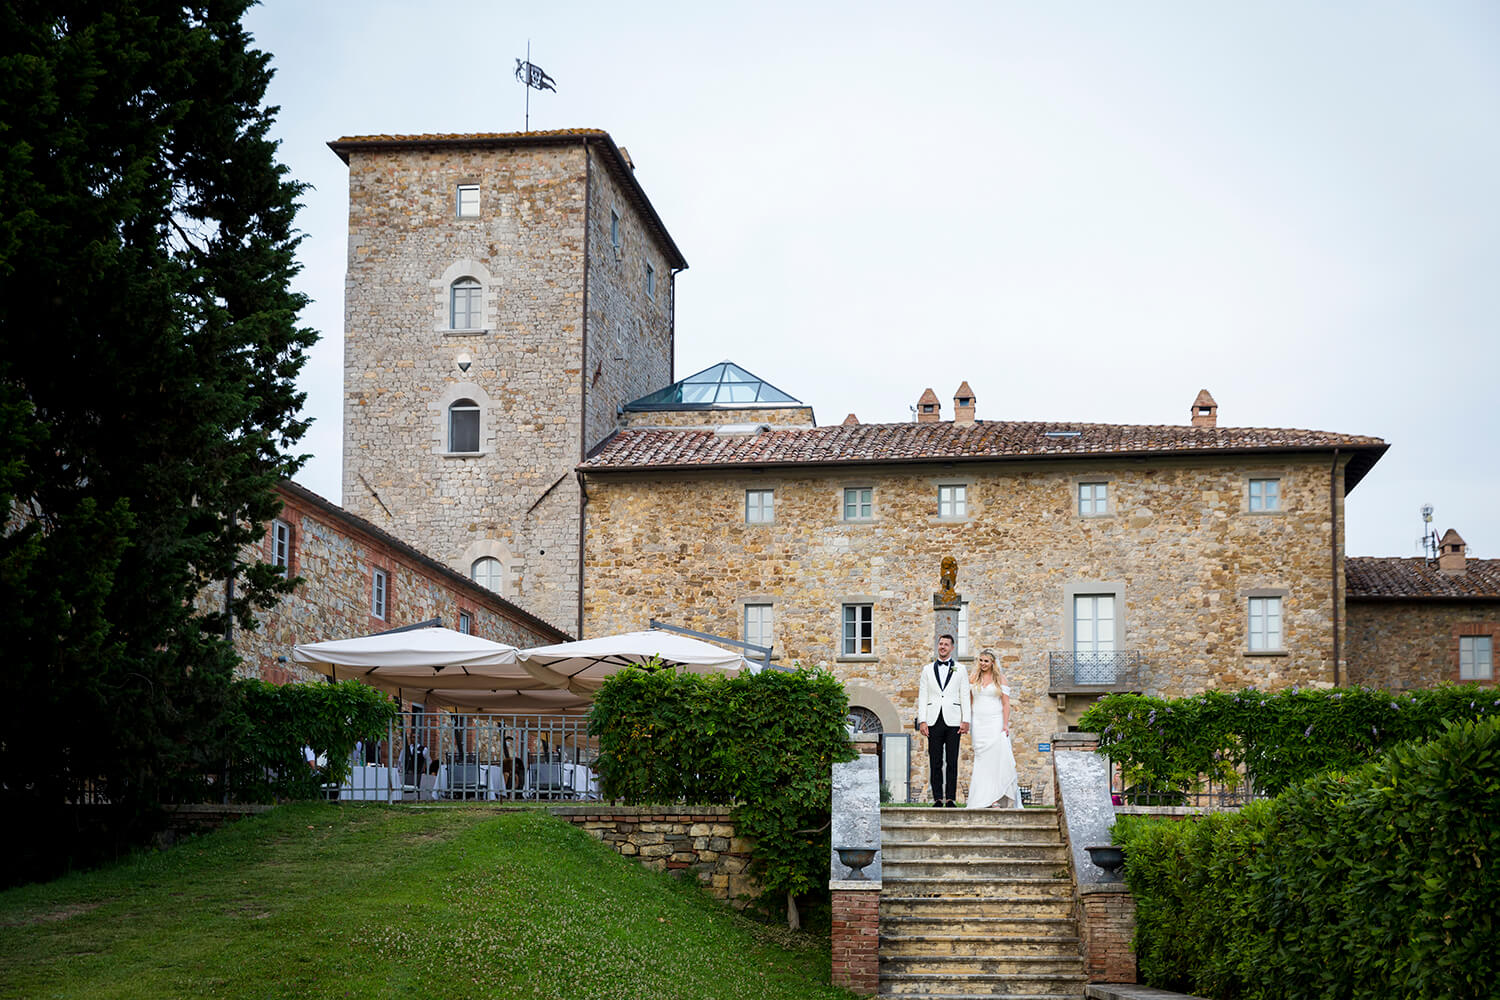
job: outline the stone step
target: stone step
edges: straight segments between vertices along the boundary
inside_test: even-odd
[[[919,997],[952,1000],[956,998],[1000,996],[1041,998],[1082,997],[1087,980],[1085,975],[1032,976],[1025,974],[980,973],[940,976],[895,973],[888,975],[882,974],[880,982],[880,996],[898,996],[913,1000]]]
[[[1065,845],[1059,841],[1051,843],[1033,842],[1019,843],[936,838],[925,840],[906,840],[884,839],[881,845],[882,862],[922,859],[940,859],[1006,860],[1021,859],[1049,860],[1065,864],[1069,863],[1069,854]]]
[[[1040,915],[1032,910],[1015,914],[997,915],[972,915],[956,919],[934,906],[915,913],[880,913],[882,933],[897,935],[955,935],[984,937],[997,939],[1004,936],[1053,938],[1064,937],[1076,939],[1076,926],[1074,916]]]
[[[1054,822],[1036,822],[1003,826],[983,824],[948,824],[905,820],[882,822],[881,840],[911,842],[956,840],[973,843],[1062,843],[1063,839],[1059,827]]]
[[[961,922],[966,926],[969,920],[993,918],[1015,922],[1028,919],[1073,920],[1074,902],[1070,894],[1038,895],[994,894],[985,896],[947,897],[928,895],[907,895],[891,892],[882,894],[878,911],[881,928],[886,929],[888,921],[897,918],[927,919],[947,922],[951,927]]]
[[[958,976],[981,975],[1015,975],[1043,979],[1066,978],[1083,975],[1083,959],[1077,952],[1071,955],[1029,955],[994,953],[972,956],[899,955],[889,956],[882,953],[879,958],[880,975],[882,979],[907,975],[946,980]]]
[[[936,921],[930,921],[921,932],[906,926],[896,933],[886,933],[883,929],[879,939],[879,953],[880,957],[953,956],[978,957],[992,955],[1049,956],[1072,959],[1079,957],[1079,939],[1072,931],[1071,921],[1056,934],[1039,934],[999,933],[989,927],[990,933],[976,932],[982,929],[968,925],[968,921],[949,921],[946,930]]]
[[[882,896],[923,896],[953,898],[1004,896],[1028,896],[1072,900],[1073,884],[1070,877],[1031,877],[978,875],[963,879],[961,883],[951,878],[914,876],[894,876],[883,873]]]
[[[897,808],[883,807],[880,812],[883,827],[887,822],[902,824],[923,822],[944,825],[1024,826],[1041,823],[1049,823],[1055,828],[1057,824],[1057,812],[1055,808],[1022,809],[954,809],[923,807],[903,807]]]
[[[952,892],[965,895],[969,881],[981,878],[1039,878],[1070,882],[1070,870],[1066,860],[1013,858],[992,859],[986,858],[921,858],[903,859],[884,857],[882,861],[882,879],[902,881],[915,878],[921,878],[951,884]]]

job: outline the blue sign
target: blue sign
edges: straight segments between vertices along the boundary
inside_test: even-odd
[[[1051,752],[1051,746],[1050,742],[1040,742],[1038,745],[1038,752]]]

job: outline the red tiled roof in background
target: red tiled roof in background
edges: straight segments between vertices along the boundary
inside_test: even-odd
[[[1345,476],[1347,493],[1389,447],[1379,438],[1294,429],[1192,427],[1187,425],[1132,425],[978,421],[968,425],[950,422],[879,424],[845,424],[811,428],[773,428],[754,433],[720,434],[711,429],[624,429],[602,443],[580,467],[587,473],[777,465],[782,466],[1052,459],[1117,456],[1328,451],[1338,448],[1352,456]]]
[[[1465,571],[1461,573],[1446,573],[1422,557],[1347,557],[1346,562],[1346,598],[1389,600],[1412,599],[1461,600],[1477,599],[1500,600],[1500,560],[1467,558]]]
[[[498,147],[528,145],[556,145],[579,141],[594,144],[605,152],[604,160],[643,216],[646,224],[661,241],[675,270],[685,270],[688,265],[634,174],[634,166],[620,153],[620,148],[605,130],[580,128],[515,132],[410,134],[379,134],[342,137],[327,144],[347,165],[351,151],[381,151],[405,148],[476,147]]]

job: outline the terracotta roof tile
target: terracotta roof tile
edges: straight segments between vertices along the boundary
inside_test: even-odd
[[[605,441],[581,466],[586,472],[733,467],[748,465],[817,465],[851,463],[945,462],[1188,453],[1331,450],[1336,447],[1353,454],[1345,482],[1350,490],[1388,447],[1380,438],[1307,430],[1285,429],[978,421],[967,425],[953,422],[837,425],[812,428],[775,428],[752,434],[720,434],[704,429],[625,429]]]
[[[1346,561],[1346,584],[1348,599],[1500,599],[1500,560],[1471,558],[1466,561],[1466,571],[1459,574],[1445,573],[1422,557],[1348,557]]]

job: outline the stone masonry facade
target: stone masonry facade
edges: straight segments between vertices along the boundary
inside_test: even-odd
[[[344,506],[463,573],[485,556],[500,560],[502,594],[549,622],[577,627],[580,497],[573,468],[591,446],[613,429],[617,406],[672,380],[673,273],[684,265],[606,133],[583,130],[515,136],[358,137],[329,144],[349,164],[349,245],[345,311]],[[478,451],[454,450],[449,424],[454,404],[478,406]],[[455,308],[455,295],[477,281],[477,310]]]
[[[648,868],[694,877],[706,892],[738,909],[744,909],[762,894],[760,886],[748,873],[754,840],[738,836],[728,808],[700,806],[687,809],[665,806],[621,806],[595,804],[554,808],[551,812],[578,826],[625,857],[635,859]]]
[[[1460,638],[1464,636],[1490,636],[1492,650],[1500,650],[1500,599],[1485,601],[1358,600],[1352,597],[1348,603],[1348,655],[1349,683],[1396,691],[1433,687],[1446,683],[1478,683],[1494,687],[1497,683],[1494,671],[1488,680],[1461,680],[1459,674]]]
[[[259,627],[252,631],[235,629],[234,642],[241,659],[240,674],[274,683],[307,682],[321,676],[290,658],[294,644],[356,637],[440,617],[447,627],[458,628],[460,612],[470,616],[473,634],[521,648],[567,641],[570,636],[341,508],[291,482],[278,489],[284,504],[279,520],[290,528],[290,572],[304,581],[275,605],[258,613]],[[387,611],[384,619],[372,615],[372,575],[377,568],[388,574]],[[268,524],[265,536],[250,557],[272,562],[272,526]],[[200,599],[208,606],[222,605],[223,593],[221,586],[207,589]]]
[[[1282,456],[1166,458],[1146,462],[1092,458],[1069,462],[975,463],[945,468],[899,466],[588,475],[585,635],[627,630],[651,616],[714,634],[743,637],[746,604],[772,606],[774,647],[782,663],[826,664],[880,716],[908,727],[916,706],[918,671],[935,643],[932,600],[942,556],[959,560],[958,590],[968,605],[968,662],[983,647],[995,648],[1013,691],[1013,740],[1022,783],[1050,802],[1051,765],[1037,746],[1075,720],[1089,698],[1049,696],[1048,651],[1068,649],[1070,595],[1100,593],[1116,597],[1117,647],[1142,654],[1146,693],[1177,696],[1217,687],[1282,687],[1333,682],[1333,588],[1340,569],[1330,559],[1329,466],[1325,458]],[[1248,599],[1259,594],[1283,598],[1283,648],[1266,655],[1248,650]],[[871,654],[843,655],[841,609],[849,605],[872,605],[874,644]],[[1250,514],[1245,493],[1251,476],[1279,479],[1281,511]],[[1079,482],[1107,482],[1111,500],[1104,516],[1080,517],[1076,496]],[[774,490],[774,523],[746,524],[745,492]],[[957,519],[937,516],[939,486],[964,485],[968,511]],[[872,517],[843,520],[844,488],[872,489]],[[913,792],[926,797],[925,753],[913,760]]]

